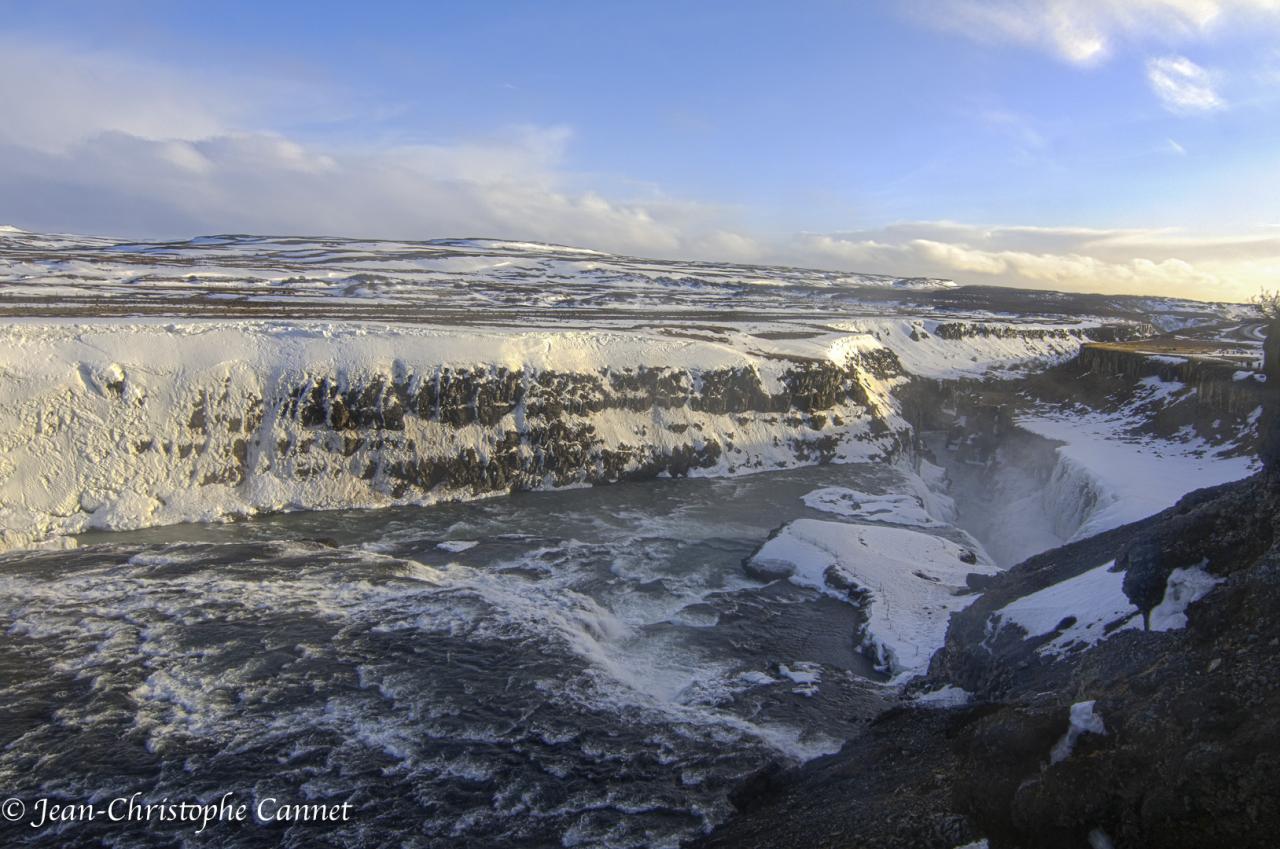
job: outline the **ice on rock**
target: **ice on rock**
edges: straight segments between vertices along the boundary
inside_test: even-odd
[[[1101,829],[1095,828],[1089,832],[1088,837],[1089,849],[1114,849],[1114,844],[1109,835]]]
[[[1163,600],[1152,610],[1150,618],[1150,630],[1155,631],[1169,631],[1184,628],[1187,623],[1186,610],[1191,604],[1200,600],[1224,580],[1207,572],[1203,562],[1192,567],[1176,568],[1169,575]]]
[[[803,661],[797,661],[789,665],[785,664],[779,664],[778,671],[781,676],[790,680],[798,685],[791,692],[808,697],[816,695],[821,678],[821,666],[815,663]]]
[[[1050,764],[1057,764],[1071,755],[1077,740],[1084,734],[1089,733],[1106,736],[1107,732],[1101,717],[1095,710],[1096,701],[1090,700],[1076,703],[1071,706],[1069,714],[1069,726],[1067,731],[1054,746],[1050,754]]]
[[[479,544],[476,540],[450,540],[441,542],[436,545],[437,549],[451,553],[460,553],[469,550]]]
[[[918,705],[931,708],[948,708],[964,706],[972,702],[973,694],[963,688],[952,685],[948,685],[931,691],[919,694],[914,698],[913,702]]]

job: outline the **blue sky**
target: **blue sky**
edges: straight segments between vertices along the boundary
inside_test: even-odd
[[[1239,299],[1280,276],[1280,0],[916,0],[822,3],[263,3],[0,3],[0,222],[35,229],[162,237],[233,231],[427,238],[470,234],[539,239],[639,254],[782,263],[949,277],[967,282]]]

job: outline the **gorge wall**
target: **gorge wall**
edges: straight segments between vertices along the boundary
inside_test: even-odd
[[[16,325],[8,330],[0,391],[0,534],[6,547],[29,545],[90,529],[120,529],[276,511],[433,502],[547,487],[587,485],[660,475],[738,474],[810,463],[895,460],[913,444],[895,393],[917,374],[981,373],[988,369],[1041,367],[1074,354],[1091,329],[1012,325],[1006,329],[887,318],[818,333],[652,334],[571,331],[521,332],[324,324],[303,327],[270,322]]]
[[[894,456],[905,426],[895,413],[887,391],[903,374],[893,354],[858,337],[787,356],[751,354],[697,340],[652,340],[567,333],[507,335],[476,341],[436,334],[370,339],[208,328],[184,334],[148,327],[126,336],[156,356],[130,356],[117,336],[66,329],[22,341],[32,356],[10,366],[0,424],[3,535],[10,546],[91,528],[124,528],[284,509],[315,509],[460,499],[524,489],[592,484],[659,475],[728,474],[806,463]]]
[[[1220,360],[1154,356],[1116,345],[1085,344],[1078,355],[1056,366],[1012,381],[917,381],[899,392],[904,416],[913,427],[922,456],[946,468],[959,512],[958,523],[982,542],[997,562],[1007,567],[1035,554],[1160,511],[1190,490],[1247,476],[1258,444],[1260,411],[1265,388],[1254,372]]]
[[[1261,405],[1265,386],[1255,375],[1261,373],[1232,362],[1210,357],[1171,356],[1153,355],[1121,346],[1105,344],[1085,344],[1072,368],[1077,375],[1091,374],[1139,379],[1152,378],[1185,386],[1196,404],[1204,407],[1215,415],[1248,416]]]

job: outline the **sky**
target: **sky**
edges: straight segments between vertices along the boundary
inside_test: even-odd
[[[787,264],[1029,287],[1238,300],[1280,284],[1280,0],[866,0],[429,3],[425,2],[0,2],[0,222],[27,229],[155,239],[233,232],[423,239],[472,236],[546,241],[643,256]]]

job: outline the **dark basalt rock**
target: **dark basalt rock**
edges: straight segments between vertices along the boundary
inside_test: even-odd
[[[767,583],[788,578],[794,573],[796,567],[785,561],[765,559],[761,560],[748,557],[742,561],[743,571],[749,576],[757,580]]]
[[[768,411],[778,409],[783,402],[781,398],[776,399],[765,392],[758,374],[752,369],[744,367],[704,373],[701,378],[701,384],[698,392],[690,397],[689,404],[692,409],[705,412],[722,414],[746,410]]]
[[[791,444],[795,456],[802,460],[815,462],[820,465],[829,463],[834,459],[840,442],[839,435],[830,434],[821,437],[805,440],[793,440]]]
[[[194,430],[205,431],[207,426],[207,413],[206,409],[207,397],[205,393],[201,392],[199,400],[193,410],[188,422],[188,427]]]
[[[844,419],[821,412],[846,402],[869,406],[862,381],[869,372],[881,377],[900,373],[900,365],[890,352],[862,352],[843,366],[823,361],[796,361],[782,374],[783,391],[770,395],[754,368],[738,367],[692,373],[672,367],[642,367],[584,373],[511,370],[503,367],[441,368],[422,374],[373,375],[357,382],[324,375],[300,383],[277,407],[281,418],[309,431],[335,436],[308,441],[272,437],[277,456],[263,460],[278,474],[315,475],[323,466],[322,459],[300,464],[297,458],[314,450],[366,463],[362,476],[396,499],[425,494],[439,485],[475,494],[582,482],[599,483],[669,474],[676,477],[714,466],[735,446],[701,436],[701,424],[670,423],[665,430],[690,438],[664,451],[645,441],[648,425],[636,423],[637,443],[606,447],[585,417],[612,408],[636,413],[683,408],[734,417],[743,425],[763,415],[779,415],[774,423],[825,430],[813,439],[791,439],[790,446],[799,461],[830,462],[839,450]],[[448,458],[422,454],[403,434],[410,418],[454,428],[482,426],[481,444]],[[260,401],[233,429],[254,432],[264,420]],[[192,415],[192,427],[204,427],[212,414],[204,397]],[[874,419],[872,434],[889,435],[888,426]],[[217,483],[243,479],[243,474],[217,474]],[[514,426],[494,432],[506,419]]]
[[[1140,352],[1121,347],[1092,344],[1083,347],[1078,358],[1071,365],[1071,372],[1080,375],[1092,375],[1095,379],[1106,376],[1138,379],[1154,377],[1163,381],[1182,383],[1186,389],[1180,401],[1191,410],[1204,409],[1206,417],[1218,417],[1224,414],[1236,417],[1247,417],[1263,403],[1267,385],[1252,379],[1234,379],[1241,366],[1234,363],[1210,359],[1173,357],[1158,359]],[[1152,427],[1160,427],[1158,420]]]
[[[1031,328],[983,323],[957,322],[938,324],[935,330],[936,335],[940,338],[948,340],[957,340],[974,337],[1033,339],[1058,338],[1065,339],[1071,338],[1086,339],[1090,338],[1089,331],[1082,329],[1054,328]]]
[[[643,366],[635,370],[613,371],[609,372],[609,386],[612,392],[621,397],[621,405],[627,409],[638,411],[650,408],[668,409],[684,406],[689,403],[693,390],[687,372],[668,368],[651,368]]]
[[[854,578],[845,570],[834,564],[825,569],[823,575],[824,583],[830,588],[848,593],[859,590],[859,586]]]
[[[878,380],[884,380],[905,375],[905,370],[895,352],[888,348],[876,348],[858,352],[853,355],[853,361],[858,367]]]
[[[730,795],[730,802],[737,810],[745,810],[750,809],[772,792],[776,792],[779,786],[778,781],[784,770],[783,765],[776,761],[772,761],[753,773],[740,783]]]
[[[1163,599],[1167,581],[1167,573],[1164,567],[1159,546],[1150,541],[1141,539],[1129,546],[1119,559],[1117,565],[1126,570],[1122,588],[1126,596],[1142,613],[1145,629],[1150,627],[1150,613]]]
[[[505,416],[512,412],[523,399],[525,390],[523,372],[512,372],[500,366],[495,372],[492,380],[484,381],[478,384],[475,395],[475,406],[476,420],[483,425],[490,426],[496,425]]]

